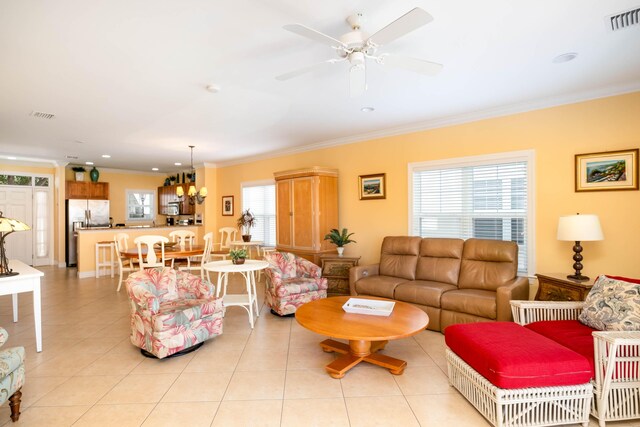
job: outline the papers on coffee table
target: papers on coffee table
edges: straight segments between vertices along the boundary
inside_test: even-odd
[[[350,313],[381,316],[389,316],[393,310],[395,303],[394,301],[388,301],[357,298],[350,298],[342,307],[345,312]]]

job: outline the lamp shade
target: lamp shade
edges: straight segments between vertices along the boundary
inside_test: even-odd
[[[604,238],[599,219],[597,215],[592,215],[590,214],[584,215],[576,214],[578,215],[561,216],[559,219],[557,233],[557,239],[563,241],[596,241],[603,240]]]
[[[201,197],[203,197],[203,198],[207,196],[208,192],[206,187],[202,187],[199,192]]]
[[[188,191],[188,196],[193,197],[195,196],[197,192],[195,187],[194,185],[190,185]]]
[[[176,189],[176,194],[178,197],[182,197],[184,195],[184,191],[182,187],[180,186],[179,185]]]
[[[0,232],[6,233],[14,231],[26,231],[32,229],[28,225],[19,220],[3,217],[0,211]]]

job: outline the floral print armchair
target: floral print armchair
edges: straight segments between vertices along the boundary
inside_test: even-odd
[[[131,307],[131,342],[142,350],[161,359],[190,348],[222,333],[223,308],[222,299],[214,297],[214,286],[199,276],[169,268],[156,268],[137,272],[130,275],[126,281]]]
[[[11,418],[13,422],[18,421],[20,414],[20,406],[22,393],[21,390],[25,380],[25,371],[24,362],[25,352],[23,347],[13,347],[0,351],[0,405],[9,399],[11,410]],[[0,327],[0,347],[7,341],[9,335],[5,329]]]
[[[264,256],[269,265],[265,270],[266,276],[266,286],[265,299],[273,313],[283,316],[295,313],[296,309],[303,304],[317,299],[326,298],[328,285],[327,279],[321,277],[321,268],[307,260],[291,253],[281,252],[274,252]]]

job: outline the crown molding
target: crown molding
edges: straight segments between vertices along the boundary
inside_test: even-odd
[[[631,84],[604,88],[590,91],[579,92],[555,97],[546,98],[498,107],[474,111],[469,113],[447,116],[403,126],[389,128],[371,132],[328,140],[297,147],[274,151],[260,155],[246,157],[218,163],[218,167],[232,166],[263,160],[336,146],[407,134],[479,121],[565,105],[573,104],[598,99],[622,95],[640,91],[640,81]]]
[[[11,155],[11,157],[17,157],[15,160],[6,158],[7,155],[2,155],[0,158],[0,163],[5,164],[22,166],[35,167],[56,167],[65,166],[69,163],[63,162],[59,162],[55,160],[34,158],[18,156]]]

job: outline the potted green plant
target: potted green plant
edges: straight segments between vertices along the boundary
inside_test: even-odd
[[[233,249],[229,251],[229,255],[231,258],[233,264],[244,264],[245,260],[247,256],[247,250],[245,249]]]
[[[73,169],[72,170],[75,174],[75,180],[78,181],[84,181],[84,173],[86,170],[84,167],[80,166],[75,166],[71,168]]]
[[[325,235],[324,240],[328,240],[332,243],[337,246],[337,249],[339,256],[343,256],[344,246],[349,243],[356,243],[356,241],[349,238],[355,233],[348,233],[347,228],[343,228],[341,232],[337,229],[331,229],[329,233]]]
[[[256,225],[256,219],[249,209],[243,211],[237,221],[237,225],[240,230],[241,228],[242,234],[242,238],[244,242],[248,242],[251,240],[250,229]]]

